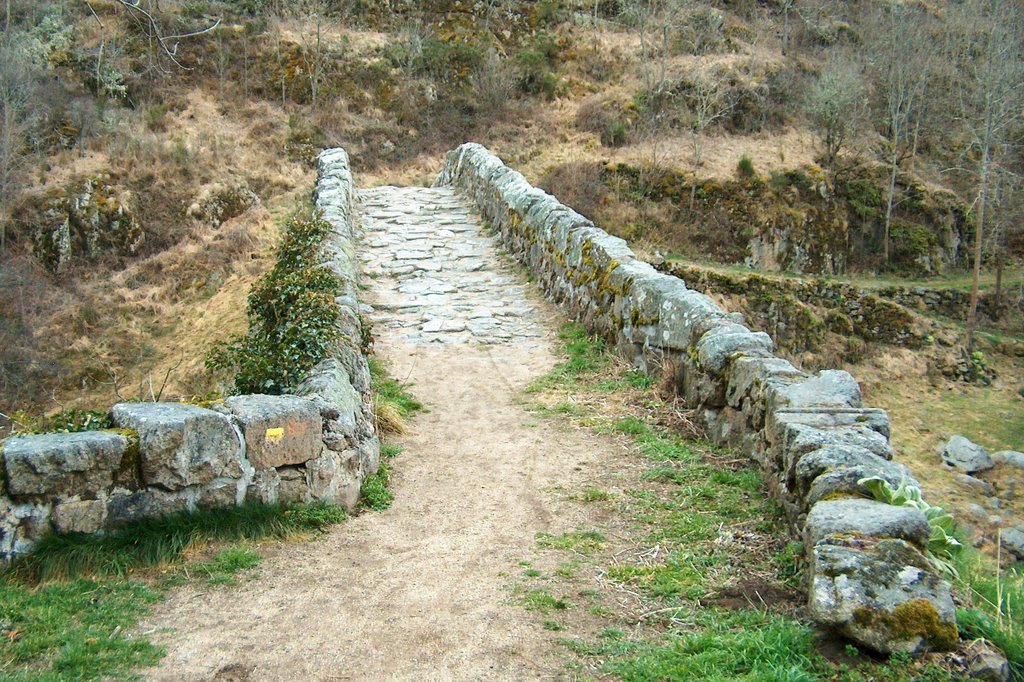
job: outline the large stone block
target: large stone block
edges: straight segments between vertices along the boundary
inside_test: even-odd
[[[60,503],[54,506],[50,518],[51,523],[56,533],[93,533],[99,531],[104,525],[107,515],[106,503],[101,500],[77,500]]]
[[[863,407],[860,388],[855,379],[847,372],[840,370],[822,370],[815,376],[793,385],[781,392],[779,407],[787,406],[797,408],[819,407],[858,408]]]
[[[105,525],[109,528],[117,528],[142,519],[164,516],[182,512],[190,509],[189,497],[184,491],[178,492],[173,492],[156,489],[151,489],[128,494],[118,494],[111,497],[107,502],[107,514]]]
[[[117,426],[138,431],[142,475],[145,485],[162,487],[167,490],[178,490],[188,486],[208,483],[217,478],[237,478],[242,475],[241,452],[242,448],[237,432],[227,416],[214,411],[192,405],[175,403],[122,403],[114,406],[110,412]]]
[[[283,465],[300,464],[318,457],[323,446],[322,418],[320,410],[314,401],[296,396],[243,395],[231,397],[225,400],[225,406],[239,423],[245,440],[247,457],[255,469],[275,468]]]
[[[706,371],[717,375],[721,373],[733,359],[739,356],[748,356],[770,358],[773,348],[773,343],[770,337],[762,332],[752,332],[740,325],[727,325],[710,331],[700,338],[696,346],[700,366]]]
[[[920,487],[906,466],[883,458],[863,448],[849,445],[829,445],[804,455],[795,465],[795,480],[791,487],[798,497],[807,499],[807,506],[830,495],[838,493],[859,493],[867,497],[869,491],[856,482],[863,478],[877,476],[887,480],[894,488],[903,483]]]
[[[39,495],[95,495],[111,486],[131,445],[129,438],[117,433],[101,431],[47,434],[10,437],[3,444],[3,459],[9,494],[16,496]]]
[[[901,539],[885,539],[874,543],[838,540],[817,544],[810,550],[810,582],[809,609],[811,617],[820,624],[837,629],[844,636],[884,654],[899,652],[916,653],[955,648],[958,637],[955,610],[948,583],[938,576],[929,562],[916,548]]]
[[[327,358],[319,363],[295,391],[296,396],[314,399],[321,411],[321,416],[328,420],[331,430],[351,440],[357,432],[362,405],[362,396],[353,388],[348,372],[342,363],[334,358]]]
[[[931,530],[927,519],[920,510],[906,506],[896,506],[869,499],[837,499],[819,502],[813,506],[807,516],[804,530],[807,546],[812,546],[831,536],[876,538],[896,538],[910,542],[919,547],[926,547]]]

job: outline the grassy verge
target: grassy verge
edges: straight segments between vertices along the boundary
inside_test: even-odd
[[[408,420],[417,412],[425,409],[423,405],[415,399],[409,391],[409,385],[395,379],[389,375],[385,363],[375,358],[370,358],[370,367],[374,404],[375,426],[382,439],[391,436],[403,434],[407,431]],[[385,443],[381,447],[381,459],[378,471],[364,479],[360,492],[361,497],[360,504],[363,509],[382,511],[390,507],[393,500],[393,493],[388,489],[393,461],[402,451],[401,446]]]
[[[0,575],[0,680],[108,680],[133,679],[137,668],[156,664],[163,655],[162,649],[131,631],[169,587],[195,581],[215,588],[232,587],[259,565],[260,557],[252,542],[267,537],[300,536],[323,529],[345,518],[343,509],[322,505],[289,507],[249,505],[237,509],[195,512],[142,521],[106,535],[46,536],[32,551]]]
[[[648,380],[618,362],[576,325],[563,329],[565,362],[533,386],[530,397],[537,413],[575,421],[620,440],[628,452],[614,468],[577,489],[558,491],[565,499],[586,507],[594,525],[555,535],[538,535],[534,554],[523,561],[517,588],[518,600],[569,654],[566,668],[571,679],[672,680],[833,680],[901,682],[956,679],[940,658],[879,660],[822,634],[802,618],[803,593],[800,586],[802,547],[784,535],[784,518],[763,487],[760,475],[743,454],[719,448],[693,436],[685,413],[659,397]]]

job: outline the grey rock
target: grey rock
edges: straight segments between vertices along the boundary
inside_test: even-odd
[[[1017,527],[1005,528],[999,531],[999,538],[1002,548],[1008,551],[1018,559],[1024,558],[1024,529]]]
[[[807,495],[816,483],[819,487],[819,493],[814,502],[830,492],[856,492],[868,497],[868,491],[855,483],[857,479],[875,476],[881,477],[895,487],[904,481],[910,485],[920,486],[907,468],[902,465],[883,458],[862,447],[842,444],[832,444],[815,450],[800,457],[796,464],[795,472],[796,492],[802,496]],[[818,478],[834,473],[843,472],[834,480],[853,483],[852,489],[843,485],[818,483]]]
[[[222,477],[237,478],[242,474],[241,454],[242,446],[237,433],[227,417],[214,411],[192,405],[176,403],[120,403],[110,410],[114,421],[119,427],[132,429],[139,433],[142,477],[146,486],[159,486],[167,490],[179,490],[188,486],[205,484]]]
[[[341,362],[334,358],[327,358],[319,363],[310,373],[309,377],[299,385],[295,392],[296,396],[307,397],[316,400],[322,416],[328,423],[329,430],[336,432],[347,438],[352,438],[356,434],[358,417],[361,413],[362,397],[353,387],[347,370]]]
[[[69,501],[61,503],[55,505],[51,513],[50,520],[54,530],[58,533],[94,533],[100,530],[106,521],[107,511],[105,502],[101,500],[87,500],[83,501]]]
[[[107,512],[106,527],[111,528],[116,528],[141,519],[169,515],[189,510],[188,498],[184,492],[172,492],[156,489],[151,489],[128,494],[118,494],[111,496],[107,503]]]
[[[129,440],[126,436],[112,432],[92,431],[94,432],[47,434],[10,437],[2,444],[3,460],[9,494],[16,496],[43,495],[94,495],[112,485],[129,447]]]
[[[969,519],[977,523],[984,523],[988,521],[989,515],[987,511],[980,505],[976,503],[968,503],[962,512],[967,515]]]
[[[990,457],[996,464],[1004,464],[1008,466],[1020,469],[1024,469],[1024,453],[1018,451],[1008,450],[993,452]]]
[[[300,464],[319,456],[323,443],[322,414],[314,401],[296,396],[245,395],[231,397],[225,400],[225,406],[238,421],[245,440],[247,457],[255,469],[275,468],[290,464]]]
[[[219,480],[204,486],[198,496],[196,503],[198,507],[207,508],[227,508],[236,506],[240,497],[239,493],[240,481],[234,480]]]
[[[898,538],[922,547],[926,545],[931,532],[927,519],[921,511],[910,507],[889,505],[879,501],[864,499],[839,499],[817,502],[807,515],[804,532],[809,547],[831,536],[856,536],[878,538]]]
[[[280,477],[275,469],[267,469],[263,470],[259,470],[254,473],[246,491],[246,501],[264,504],[273,504],[277,502],[277,492],[280,481]]]
[[[956,616],[949,585],[937,575],[926,558],[912,545],[900,539],[884,539],[872,544],[853,540],[821,542],[812,547],[810,554],[810,588],[809,611],[812,618],[819,623],[833,628],[854,641],[884,654],[899,652],[916,653],[953,648],[957,642]]]
[[[277,502],[286,505],[290,504],[305,503],[310,500],[310,489],[306,477],[307,473],[304,468],[296,467],[284,467],[276,470],[280,478],[277,491]]]
[[[855,379],[847,372],[839,370],[822,370],[818,375],[792,385],[781,392],[788,407],[824,407],[859,408],[863,406],[860,388]]]
[[[696,347],[700,364],[705,370],[719,374],[733,358],[740,355],[744,356],[769,357],[773,349],[773,343],[770,337],[762,332],[752,332],[739,325],[732,324],[710,331],[701,338]]]
[[[967,645],[965,653],[968,678],[974,680],[979,680],[983,682],[1007,682],[1010,678],[1010,668],[1008,660],[1002,651],[986,640],[982,639],[976,639]]]
[[[946,443],[940,446],[939,453],[945,463],[962,471],[969,474],[994,468],[994,462],[985,449],[960,435],[955,435]]]
[[[985,481],[964,473],[955,475],[954,480],[960,485],[976,493],[987,496],[991,496],[996,494],[996,490],[993,485]]]

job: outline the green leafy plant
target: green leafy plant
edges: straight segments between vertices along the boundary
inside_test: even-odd
[[[903,481],[894,489],[888,481],[876,476],[861,479],[857,482],[866,487],[875,499],[894,506],[908,506],[919,510],[924,514],[931,528],[927,549],[928,557],[937,569],[951,578],[957,578],[957,573],[953,561],[963,546],[952,535],[955,525],[953,516],[940,507],[931,505],[923,500],[920,488]]]
[[[274,268],[255,284],[248,298],[249,331],[245,336],[237,337],[210,352],[205,361],[210,370],[234,371],[235,390],[241,393],[281,394],[293,391],[308,371],[325,357],[330,347],[341,336],[338,326],[339,312],[334,300],[340,289],[340,282],[330,270],[318,263],[320,245],[333,228],[320,218],[290,218]]]

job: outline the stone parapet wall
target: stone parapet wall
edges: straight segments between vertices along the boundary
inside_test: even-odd
[[[926,555],[930,527],[923,513],[908,507],[895,507],[867,498],[860,479],[877,475],[896,485],[914,479],[903,466],[892,461],[887,413],[863,405],[857,381],[844,371],[823,371],[811,376],[773,354],[772,338],[744,327],[739,316],[722,311],[707,295],[688,289],[683,280],[657,271],[634,255],[625,242],[600,230],[592,222],[534,186],[479,144],[466,144],[448,153],[436,185],[451,185],[467,193],[498,234],[509,253],[526,265],[548,295],[594,332],[603,336],[639,367],[671,372],[681,395],[701,415],[713,440],[743,449],[760,464],[770,490],[781,502],[795,536],[804,540],[807,558],[809,611],[817,621],[881,652],[951,648],[956,638],[955,612],[949,586]]]
[[[236,395],[208,408],[182,403],[120,403],[110,408],[115,430],[14,436],[0,444],[3,472],[0,482],[0,563],[28,550],[43,533],[94,532],[113,529],[134,520],[204,507],[229,507],[248,501],[285,504],[322,501],[353,509],[357,503],[362,479],[378,470],[380,444],[374,430],[369,369],[361,344],[356,261],[353,250],[355,189],[346,153],[336,148],[319,156],[319,177],[315,198],[317,208],[334,229],[322,247],[323,261],[342,282],[342,290],[336,301],[340,311],[341,339],[326,358],[313,368],[293,396]]]

